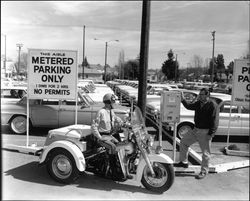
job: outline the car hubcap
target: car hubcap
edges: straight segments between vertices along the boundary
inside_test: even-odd
[[[12,127],[15,132],[18,133],[24,133],[26,130],[26,118],[22,117],[15,117],[17,118],[13,119],[12,123]]]
[[[183,138],[184,136],[185,135],[191,130],[193,129],[189,126],[183,126],[179,129],[178,134],[180,138]]]

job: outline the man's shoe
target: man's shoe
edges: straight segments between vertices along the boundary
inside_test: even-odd
[[[206,177],[207,173],[204,171],[202,171],[194,178],[198,179],[202,179]]]
[[[177,167],[188,168],[189,164],[188,163],[180,162],[175,164],[174,163],[174,167]]]
[[[128,174],[126,178],[129,179],[133,179],[133,176],[129,174]]]

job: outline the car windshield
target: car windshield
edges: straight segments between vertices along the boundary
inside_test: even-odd
[[[11,88],[9,89],[1,89],[1,98],[21,98],[26,94],[26,90],[21,88]]]
[[[242,111],[241,109],[242,113],[247,114],[249,114],[250,112],[250,108],[248,107],[242,106]]]
[[[93,100],[88,94],[84,93],[78,93],[80,98],[85,102],[87,103],[85,104],[91,105],[95,104],[95,100],[94,102]]]

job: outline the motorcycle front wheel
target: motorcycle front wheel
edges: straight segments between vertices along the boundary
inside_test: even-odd
[[[58,149],[54,151],[53,151],[49,157],[49,159],[47,163],[47,170],[49,174],[54,180],[58,182],[67,184],[71,183],[76,180],[79,176],[80,173],[76,166],[75,161],[72,155],[67,150],[63,149]]]
[[[152,166],[155,173],[155,176],[153,177],[148,166],[146,165],[144,168],[142,176],[141,182],[145,188],[151,191],[159,193],[162,193],[168,190],[172,185],[174,181],[175,174],[174,173],[174,169],[172,164],[167,164],[156,162],[154,162]]]

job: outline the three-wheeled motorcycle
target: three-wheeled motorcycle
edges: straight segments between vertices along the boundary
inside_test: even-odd
[[[81,172],[90,172],[108,178],[113,178],[114,174],[117,181],[126,181],[128,172],[132,176],[134,180],[141,182],[143,186],[149,190],[160,193],[167,191],[172,185],[174,181],[174,175],[173,160],[165,154],[160,152],[159,149],[155,149],[154,143],[154,137],[147,132],[144,119],[139,108],[135,107],[134,111],[131,112],[125,127],[120,133],[121,139],[117,145],[117,155],[115,165],[110,165],[110,156],[108,150],[104,147],[100,146],[96,137],[91,132],[91,126],[85,125],[73,125],[57,129],[50,130],[46,139],[44,146],[40,155],[39,165],[46,164],[49,175],[55,180],[62,183],[70,183],[74,181],[79,177]]]

